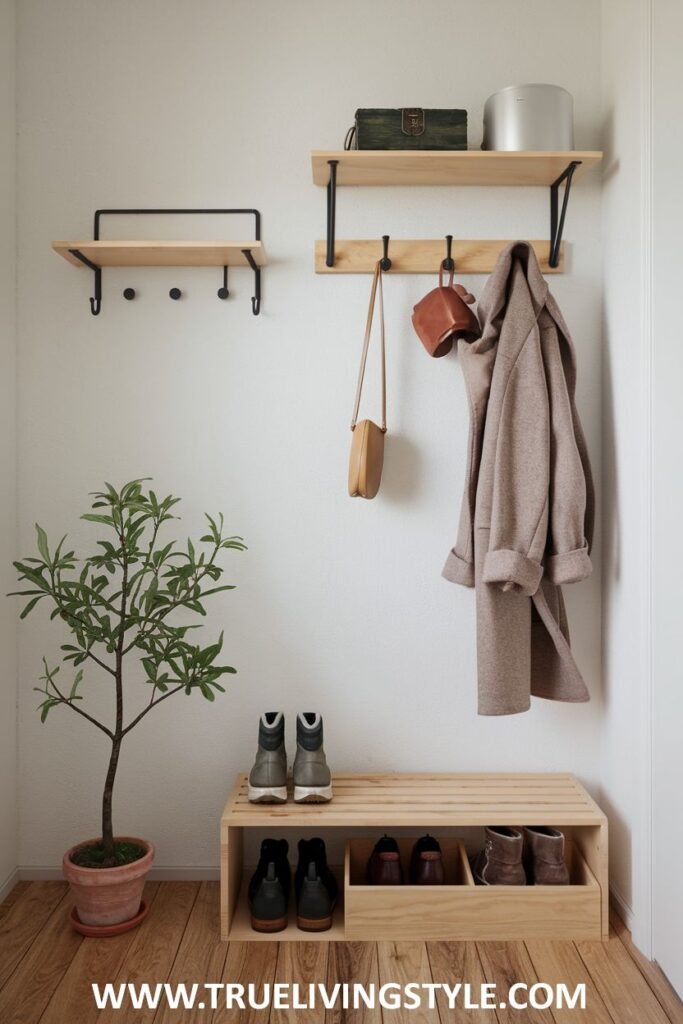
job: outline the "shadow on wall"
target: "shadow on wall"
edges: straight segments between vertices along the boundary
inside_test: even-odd
[[[387,438],[381,488],[382,498],[391,503],[405,503],[414,499],[419,492],[422,473],[422,457],[420,451],[413,441],[406,435],[389,433]]]
[[[602,519],[603,553],[602,575],[603,583],[603,622],[607,624],[603,634],[603,664],[608,660],[608,651],[606,642],[610,619],[611,601],[614,586],[619,582],[621,574],[621,530],[618,500],[618,456],[615,438],[614,413],[614,396],[609,339],[609,323],[603,304],[603,334],[604,340],[603,363],[603,464],[602,489],[603,501]],[[608,673],[603,671],[602,686],[604,699],[608,700],[609,696],[607,684]]]
[[[619,873],[622,878],[629,879],[633,878],[632,849],[632,837],[631,828],[619,813],[611,802],[603,787],[601,787],[599,797],[600,807],[608,817],[609,823],[609,846],[611,851],[619,850]],[[622,909],[628,913],[632,912],[631,900],[629,894],[622,893],[615,883],[615,871],[611,863],[610,880],[609,888]]]

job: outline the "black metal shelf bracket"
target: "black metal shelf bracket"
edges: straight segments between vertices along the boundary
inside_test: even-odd
[[[194,208],[122,209],[97,209],[94,214],[93,237],[94,241],[100,241],[100,224],[103,216],[171,215],[252,215],[255,221],[254,236],[255,241],[261,241],[261,212],[252,208],[214,208],[202,209]],[[97,316],[102,310],[102,268],[87,257],[78,249],[69,249],[69,253],[94,272],[94,296],[90,298],[91,314]],[[252,312],[256,315],[260,314],[261,294],[260,268],[256,265],[250,249],[242,249],[247,262],[255,270],[255,294],[252,298]],[[227,299],[229,294],[227,279],[228,267],[223,266],[223,285],[217,292],[219,299]],[[134,289],[125,289],[132,292]]]
[[[550,231],[549,266],[556,269],[559,265],[561,244],[572,179],[576,169],[582,161],[571,161],[565,170],[550,186]],[[564,182],[564,190],[561,211],[559,207],[559,187]]]
[[[255,262],[251,249],[246,248],[241,251],[254,272],[255,277],[254,282],[254,295],[251,300],[252,304],[252,311],[254,315],[259,315],[260,311],[261,295],[261,269]]]
[[[336,205],[337,168],[339,160],[329,160],[328,165],[330,170],[327,188],[327,243],[326,264],[329,268],[334,266],[335,258]]]
[[[69,253],[94,272],[94,296],[89,299],[92,315],[97,316],[101,312],[102,298],[102,272],[101,268],[84,255],[78,248],[69,249]]]

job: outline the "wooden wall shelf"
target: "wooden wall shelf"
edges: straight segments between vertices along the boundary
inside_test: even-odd
[[[146,241],[142,240],[128,241],[121,240],[111,241],[76,240],[72,241],[54,241],[51,247],[73,265],[82,267],[87,266],[72,251],[78,250],[98,267],[194,267],[251,266],[244,253],[244,249],[249,249],[257,266],[262,267],[268,265],[262,242],[252,240],[241,242],[229,241]]]
[[[438,185],[465,186],[550,186],[565,170],[571,162],[580,162],[574,177],[580,177],[599,163],[603,155],[600,151],[508,152],[470,150],[462,151],[312,151],[313,184],[325,187],[329,182],[329,161],[337,161],[337,186],[415,186]]]
[[[319,264],[320,243],[316,243],[316,272],[337,271],[336,232],[336,191],[338,186],[544,186],[550,189],[550,229],[545,270],[561,270],[563,229],[572,181],[597,165],[604,155],[599,151],[503,152],[495,151],[408,151],[353,150],[349,151],[315,151],[311,154],[313,183],[327,188],[327,237],[324,246],[324,267]],[[493,250],[488,250],[485,259],[474,260],[469,266],[456,265],[460,273],[490,272]],[[409,258],[406,253],[402,272],[424,272],[416,267],[421,257]],[[363,271],[349,269],[348,248],[360,243],[343,242],[347,255],[342,273]],[[477,241],[461,240],[460,244],[470,248],[478,246]],[[559,201],[559,188],[564,183],[564,192],[561,207]],[[413,246],[424,246],[425,242],[414,242]]]
[[[417,940],[446,939],[600,939],[608,936],[608,829],[606,817],[575,777],[568,774],[440,774],[334,775],[334,799],[330,804],[268,805],[248,803],[247,775],[239,775],[221,817],[221,933],[223,940],[320,940],[406,938]],[[444,837],[443,856],[455,859],[447,871],[447,885],[425,895],[424,890],[389,892],[362,884],[361,868],[370,847],[386,828],[400,827],[414,829],[414,840],[427,828],[439,837],[439,830],[495,825],[553,825],[565,831],[572,885],[559,887],[475,887],[461,845],[451,837]],[[286,828],[306,830],[364,830],[368,838],[348,839],[341,898],[332,932],[301,934],[293,924],[275,936],[260,935],[250,928],[246,893],[250,870],[243,864],[244,832],[249,827],[277,837]],[[294,854],[296,835],[289,844]]]
[[[254,271],[254,294],[251,301],[253,315],[260,314],[261,294],[261,268],[266,265],[265,252],[261,240],[261,214],[254,208],[118,208],[95,210],[92,240],[54,241],[51,248],[73,265],[90,269],[94,275],[94,294],[90,299],[91,314],[100,315],[102,304],[102,271],[104,267],[220,267],[223,271],[221,287],[217,289],[218,299],[228,299],[228,267],[248,266]],[[100,236],[101,222],[104,217],[121,216],[188,216],[192,215],[254,217],[254,237],[246,242],[225,241],[102,240]],[[135,288],[127,287],[122,294],[130,301],[136,297]],[[173,299],[181,298],[180,288],[173,287],[168,294]]]

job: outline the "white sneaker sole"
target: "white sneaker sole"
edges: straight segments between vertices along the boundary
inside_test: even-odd
[[[331,801],[333,797],[332,784],[322,787],[294,786],[294,802],[299,803],[321,803]]]
[[[258,803],[286,803],[287,799],[287,786],[275,787],[255,787],[249,784],[248,791],[248,798],[249,802]]]

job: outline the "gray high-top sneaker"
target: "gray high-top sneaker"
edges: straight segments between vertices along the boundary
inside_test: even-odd
[[[269,712],[262,715],[259,723],[258,748],[255,760],[249,776],[248,798],[250,802],[263,803],[284,803],[287,799],[287,759],[284,741],[285,722],[283,712]]]
[[[323,724],[321,715],[313,713],[305,713],[297,715],[297,750],[293,767],[294,785],[294,802],[329,802],[332,798],[331,774],[327,764],[323,744]]]

